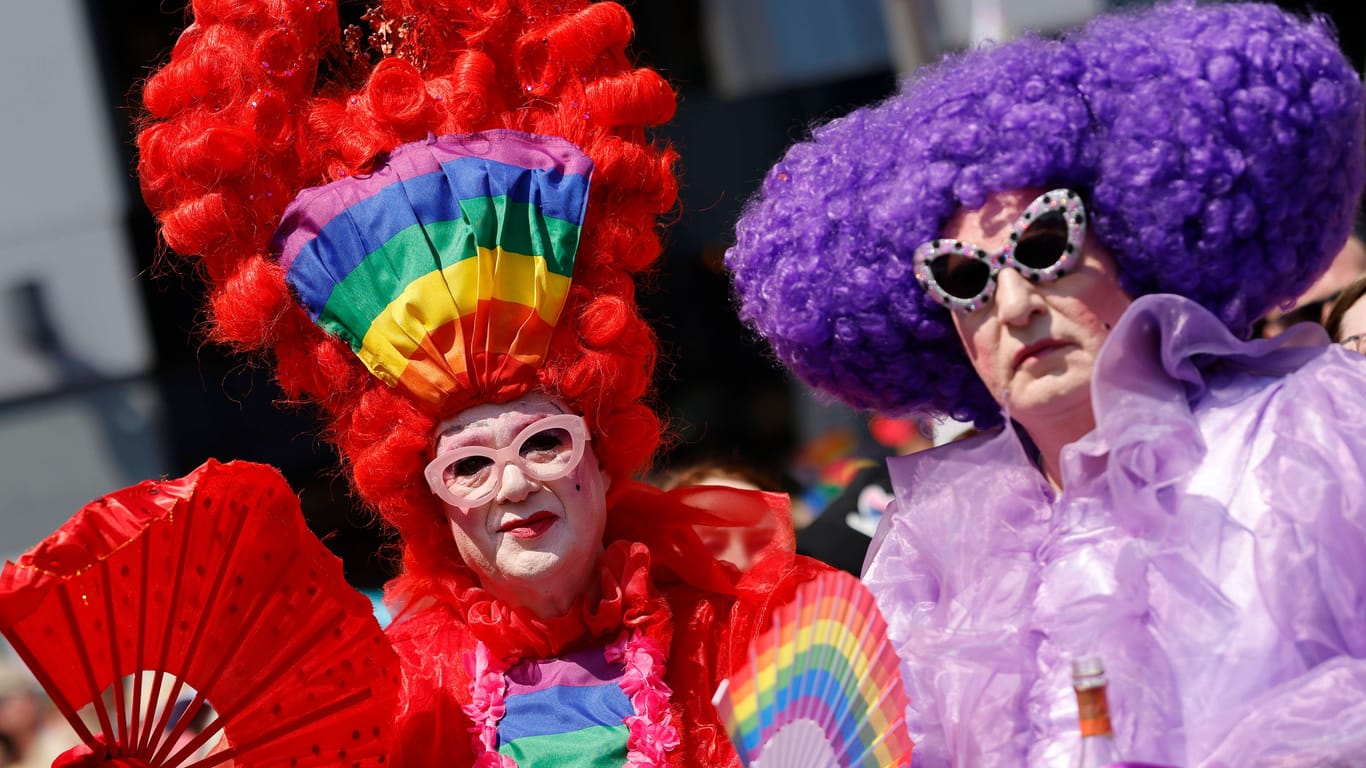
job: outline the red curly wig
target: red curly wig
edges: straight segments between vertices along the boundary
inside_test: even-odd
[[[392,53],[359,77],[347,78],[336,0],[193,0],[193,23],[182,33],[167,62],[144,86],[146,121],[137,138],[142,191],[171,250],[201,263],[210,287],[211,338],[246,351],[270,352],[287,397],[318,404],[356,490],[403,537],[405,579],[420,592],[449,576],[469,584],[438,502],[422,480],[436,422],[449,414],[431,413],[371,375],[346,345],[318,328],[294,301],[269,245],[285,207],[301,189],[365,171],[398,145],[435,135],[505,128],[568,139],[593,159],[595,170],[571,292],[539,378],[539,388],[585,416],[594,434],[593,446],[607,474],[626,479],[643,467],[660,442],[660,421],[642,401],[650,385],[656,354],[654,336],[635,308],[633,274],[650,266],[661,250],[656,223],[676,203],[675,152],[648,140],[644,129],[672,118],[676,95],[655,71],[631,66],[625,51],[633,30],[628,13],[617,3],[549,0],[384,0],[378,10]]]

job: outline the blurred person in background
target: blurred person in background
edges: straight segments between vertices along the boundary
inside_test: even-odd
[[[885,511],[892,500],[892,485],[886,461],[879,457],[859,459],[841,491],[831,500],[809,525],[797,533],[797,551],[857,576],[861,574],[868,547]],[[919,418],[894,418],[876,414],[869,419],[868,429],[873,439],[893,456],[908,454],[933,446],[932,439],[928,436],[933,427]]]
[[[1360,354],[1366,354],[1366,273],[1343,289],[1325,323],[1325,328],[1331,339]]]
[[[735,565],[742,572],[750,570],[757,558],[775,544],[775,536],[782,536],[773,518],[765,517],[755,521],[753,525],[738,526],[734,525],[716,526],[698,525],[695,529],[711,554],[719,560]],[[658,486],[666,491],[695,486],[715,486],[786,495],[789,504],[793,499],[774,482],[755,469],[735,462],[705,461],[676,469],[666,474]],[[797,528],[799,513],[793,504],[793,526]],[[779,546],[779,550],[791,550],[793,543],[789,540]]]
[[[15,661],[0,657],[0,764],[25,768],[48,768],[56,757],[69,747],[75,736],[73,731],[30,675]],[[82,716],[89,714],[93,721],[93,710],[82,712]]]
[[[0,768],[17,765],[18,755],[17,747],[14,742],[11,736],[7,733],[0,731]]]
[[[0,658],[0,766],[38,766],[39,763],[29,760],[34,756],[36,743],[39,738],[43,711],[40,692],[32,679],[17,665]]]
[[[1254,325],[1254,335],[1271,339],[1295,323],[1308,322],[1326,326],[1327,320],[1347,286],[1361,276],[1366,275],[1366,244],[1354,232],[1325,272],[1286,309],[1275,308]]]

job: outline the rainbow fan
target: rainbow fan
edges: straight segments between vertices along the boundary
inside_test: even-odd
[[[750,643],[748,666],[722,682],[712,699],[744,765],[759,768],[810,768],[844,767],[879,768],[909,765],[912,743],[905,727],[905,711],[908,701],[902,685],[897,658],[886,637],[886,625],[872,597],[859,581],[841,571],[832,571],[800,587],[794,600],[774,612],[773,625]]]

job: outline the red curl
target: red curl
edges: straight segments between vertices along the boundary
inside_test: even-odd
[[[599,297],[591,301],[584,311],[580,325],[580,331],[586,344],[593,347],[606,347],[612,345],[621,335],[629,319],[632,310],[621,297],[608,295]]]
[[[603,153],[605,158],[595,167],[595,180],[606,182],[613,191],[619,195],[622,205],[641,206],[649,214],[661,214],[673,207],[677,200],[677,181],[673,169],[677,154],[671,150],[644,145],[615,137],[611,137],[603,140],[611,144],[611,151]]]
[[[454,70],[449,78],[438,81],[442,85],[442,105],[447,113],[447,119],[456,125],[469,126],[482,125],[494,107],[491,99],[497,67],[492,58],[480,51],[470,51],[463,54],[456,60]]]
[[[169,247],[181,254],[201,254],[214,250],[219,245],[232,239],[241,217],[223,193],[214,192],[198,198],[190,199],[161,216],[162,234]]]
[[[622,248],[618,256],[619,261],[625,269],[640,270],[646,268],[656,257],[662,247],[658,234],[655,230],[635,231],[624,233],[620,241]]]
[[[633,466],[634,457],[652,454],[659,446],[662,427],[658,416],[646,406],[636,403],[611,415],[598,424],[598,432],[601,436],[594,444],[595,454],[610,476],[616,479],[626,479],[631,476],[618,474],[619,468]]]
[[[280,315],[288,308],[293,299],[283,281],[278,265],[265,260],[251,260],[243,263],[242,268],[223,281],[224,290],[212,297],[212,316],[215,338],[222,342],[248,349],[259,347],[267,342]],[[253,295],[257,300],[250,302],[235,301],[237,295]]]
[[[292,78],[305,63],[303,44],[298,35],[290,29],[282,28],[267,33],[256,45],[255,56],[265,74],[277,79]]]
[[[586,89],[586,106],[595,125],[614,127],[623,126],[651,126],[663,124],[675,116],[676,98],[671,87],[656,71],[644,68],[602,79],[588,85]]]
[[[252,97],[250,105],[255,111],[253,127],[262,144],[269,146],[290,142],[293,138],[293,122],[287,102],[282,93],[276,90],[261,90]]]
[[[261,4],[252,0],[196,0],[193,5],[195,15],[200,23],[231,23],[245,21],[262,12]]]
[[[573,15],[561,18],[530,32],[517,42],[516,66],[524,73],[524,82],[554,84],[563,77],[592,73],[598,59],[605,55],[622,57],[633,32],[633,24],[629,13],[615,2],[594,3]]]
[[[169,171],[192,183],[197,183],[208,187],[227,178],[242,176],[255,158],[255,145],[254,136],[234,128],[215,126],[185,140],[177,153],[172,156],[178,166]]]
[[[401,59],[391,58],[380,61],[366,84],[366,96],[369,101],[374,119],[398,128],[431,123],[434,117],[432,109],[433,104],[421,75],[412,64]]]

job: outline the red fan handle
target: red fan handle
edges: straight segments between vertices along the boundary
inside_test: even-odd
[[[101,733],[95,736],[98,746],[81,743],[58,756],[52,763],[52,768],[151,768],[149,763],[139,758],[124,756],[114,756],[110,754],[105,734]]]

